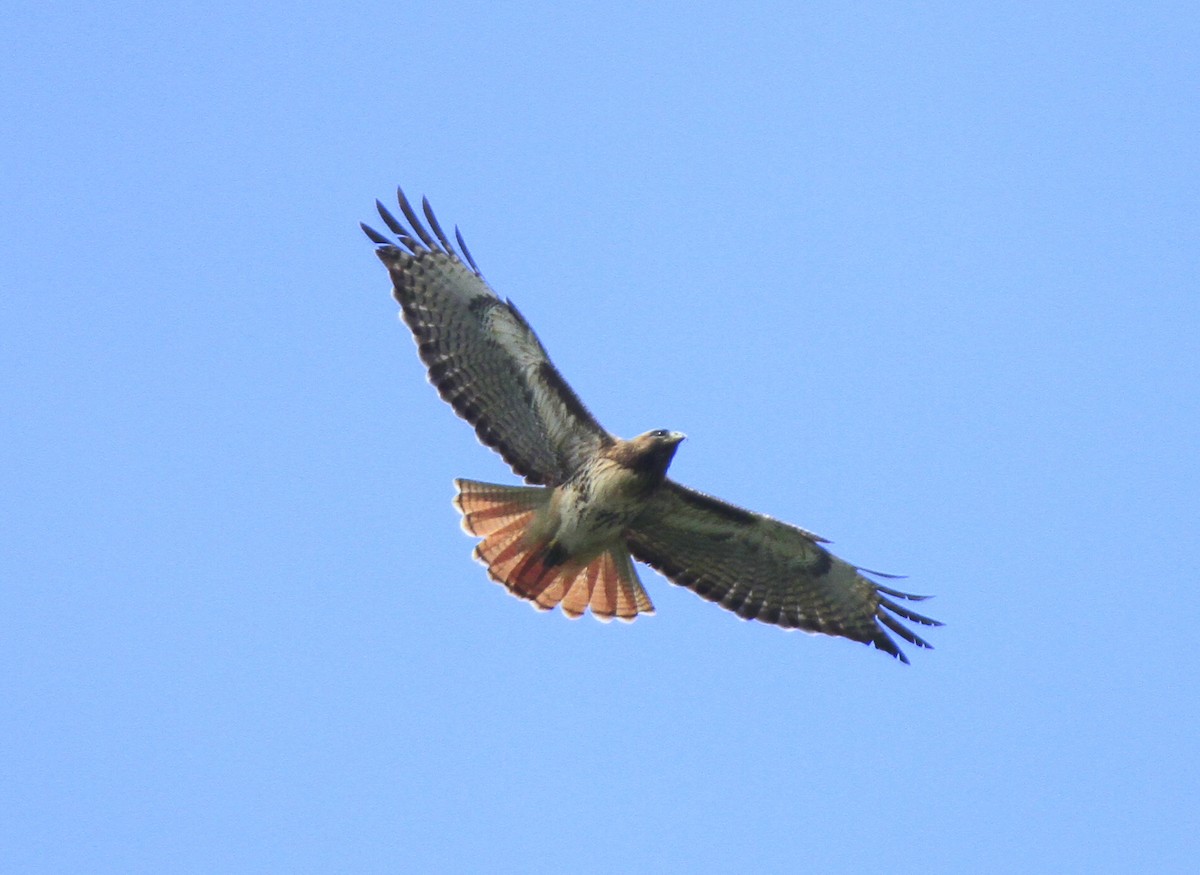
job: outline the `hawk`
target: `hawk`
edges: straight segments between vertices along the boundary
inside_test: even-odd
[[[394,294],[436,391],[474,428],[481,442],[497,451],[528,486],[512,486],[457,479],[455,503],[467,533],[481,539],[473,552],[493,579],[540,610],[558,608],[574,619],[589,611],[600,620],[630,620],[655,611],[634,567],[634,559],[743,618],[866,643],[908,663],[889,631],[919,648],[932,646],[900,621],[931,627],[941,625],[904,604],[926,598],[894,590],[866,576],[891,577],[856,567],[832,554],[818,535],[680,485],[665,475],[684,434],[659,428],[625,441],[601,427],[556,369],[533,330],[511,301],[500,298],[485,281],[456,227],[457,250],[439,224],[426,198],[421,201],[425,223],[399,189],[400,221],[377,200],[378,212],[394,239],[361,225],[391,277]]]

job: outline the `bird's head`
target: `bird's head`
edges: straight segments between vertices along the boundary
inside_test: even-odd
[[[686,435],[681,432],[664,429],[655,429],[639,436],[634,439],[652,445],[670,447],[672,452],[682,441],[686,439]]]
[[[657,478],[663,477],[674,456],[678,446],[686,437],[683,433],[664,429],[656,429],[642,434],[629,441],[629,467]]]

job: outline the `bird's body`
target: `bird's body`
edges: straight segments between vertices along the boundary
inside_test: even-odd
[[[568,615],[577,616],[588,606],[598,618],[632,620],[637,614],[654,612],[631,564],[625,538],[665,480],[666,469],[683,435],[658,429],[628,441],[614,438],[559,485],[544,487],[509,487],[458,480],[457,508],[463,513],[464,530],[485,539],[474,552],[498,582],[540,607],[551,608],[561,603]],[[619,604],[612,599],[617,592],[623,596]],[[496,529],[496,520],[504,520],[504,528]]]
[[[381,217],[396,237],[394,241],[363,225],[393,280],[393,292],[438,392],[531,486],[505,486],[458,479],[455,503],[467,532],[482,539],[474,552],[493,578],[540,609],[558,607],[574,618],[589,610],[598,618],[631,620],[654,611],[631,561],[637,558],[679,583],[745,618],[867,642],[907,662],[885,627],[921,648],[930,646],[895,618],[926,625],[941,625],[894,600],[920,600],[867,579],[859,569],[829,553],[816,535],[681,486],[665,476],[683,435],[660,428],[626,441],[604,431],[556,370],[537,337],[510,301],[503,301],[487,286],[459,234],[460,257],[424,201],[428,231],[401,191],[399,201],[407,226],[378,204]]]
[[[630,441],[618,441],[580,468],[563,484],[553,488],[547,514],[535,524],[536,530],[545,532],[555,547],[574,557],[581,558],[598,553],[600,548],[616,542],[641,513],[654,490],[661,486],[674,448],[683,437],[677,433],[668,433],[658,436],[652,432]]]

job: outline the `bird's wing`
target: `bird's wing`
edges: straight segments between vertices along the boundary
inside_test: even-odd
[[[744,617],[789,628],[843,637],[870,644],[908,663],[888,631],[919,647],[932,647],[897,619],[928,626],[942,625],[911,610],[898,600],[920,600],[925,598],[900,592],[866,578],[860,569],[829,553],[818,536],[764,515],[745,510],[667,480],[627,532],[627,541],[633,555],[671,580]]]
[[[563,482],[580,463],[612,439],[588,411],[551,362],[532,329],[510,301],[503,300],[487,285],[456,228],[455,233],[461,256],[444,233],[425,199],[421,204],[432,235],[400,190],[399,205],[407,223],[399,221],[377,201],[381,217],[396,239],[389,238],[367,226],[362,226],[392,278],[394,295],[413,334],[431,382],[457,413],[473,425],[481,442],[497,450],[511,467],[529,483],[553,485]]]

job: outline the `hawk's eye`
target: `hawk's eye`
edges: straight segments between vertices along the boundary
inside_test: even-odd
[[[651,432],[651,436],[655,438],[664,438],[668,436],[668,431],[664,429],[656,429]]]

